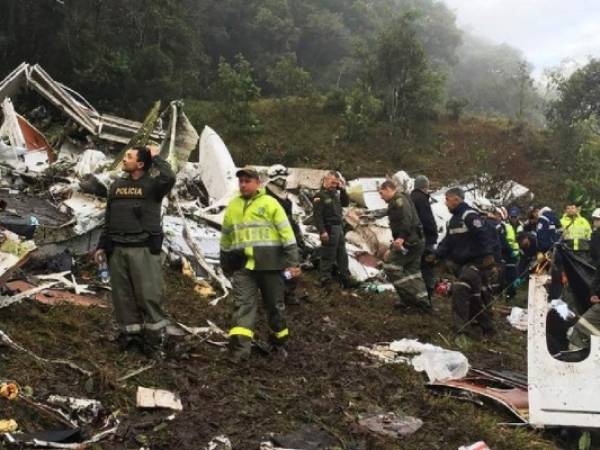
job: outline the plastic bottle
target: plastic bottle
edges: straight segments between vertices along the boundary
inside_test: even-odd
[[[100,281],[104,284],[108,284],[110,281],[110,275],[107,262],[106,255],[103,251],[98,257],[98,274]]]

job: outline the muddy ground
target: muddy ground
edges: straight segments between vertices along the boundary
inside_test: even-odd
[[[435,395],[425,385],[425,376],[404,365],[378,366],[356,350],[357,346],[407,337],[463,351],[475,367],[526,371],[526,334],[510,328],[503,315],[496,315],[499,334],[491,340],[455,341],[451,332],[448,298],[436,298],[432,315],[406,314],[393,311],[393,295],[340,290],[328,296],[318,288],[310,274],[302,281],[301,290],[308,294],[302,305],[288,308],[291,337],[288,360],[283,361],[258,354],[248,365],[237,367],[226,361],[224,350],[200,338],[193,339],[191,349],[185,357],[161,361],[155,367],[121,383],[118,378],[149,363],[143,356],[118,354],[110,308],[86,308],[68,305],[49,306],[29,301],[0,310],[0,328],[24,346],[45,357],[70,359],[95,374],[89,379],[68,368],[40,363],[24,354],[0,346],[0,379],[12,379],[32,389],[34,398],[44,399],[49,393],[96,398],[112,411],[118,410],[123,422],[117,435],[92,447],[96,449],[138,449],[145,444],[151,449],[199,450],[212,438],[222,433],[231,439],[235,449],[254,450],[269,433],[286,434],[313,425],[327,432],[340,449],[407,450],[452,449],[484,439],[494,450],[576,448],[557,433],[499,426],[498,423],[515,421],[510,415],[494,406],[481,406]],[[208,318],[226,330],[230,305],[225,301],[214,307],[194,292],[192,281],[169,269],[168,274],[168,309],[176,320],[192,326],[205,326]],[[398,440],[370,434],[357,426],[358,415],[393,411],[418,417],[424,421],[423,427],[411,436]],[[177,391],[181,396],[185,410],[172,421],[163,421],[170,411],[141,411],[135,407],[135,392],[138,385]],[[15,418],[23,430],[34,431],[61,426],[19,401],[0,400],[0,418]],[[261,322],[258,328],[264,335],[265,325]]]

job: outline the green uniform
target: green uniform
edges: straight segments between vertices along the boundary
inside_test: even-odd
[[[322,188],[313,199],[313,212],[315,225],[319,233],[327,232],[329,240],[321,245],[320,262],[320,279],[323,283],[331,281],[334,268],[336,267],[341,279],[342,283],[350,283],[350,278],[349,265],[344,232],[343,227],[343,212],[342,208],[349,205],[349,199],[345,190],[327,190]]]
[[[115,316],[122,335],[132,335],[147,331],[152,335],[159,334],[170,323],[162,307],[164,287],[160,256],[162,239],[161,212],[162,201],[175,183],[175,176],[168,163],[157,155],[153,161],[153,167],[150,172],[158,171],[155,177],[147,173],[137,180],[133,180],[128,174],[115,181],[109,189],[104,231],[100,239],[99,248],[107,251]]]
[[[428,293],[421,272],[421,260],[424,250],[424,241],[421,223],[412,201],[406,194],[398,192],[388,203],[388,215],[393,239],[404,239],[404,252],[392,247],[389,260],[384,266],[384,270],[390,282],[392,282],[399,296],[396,306],[416,306],[428,309],[430,305],[428,301]]]
[[[282,272],[285,268],[297,266],[299,262],[297,245],[292,228],[281,205],[262,188],[253,198],[247,199],[240,195],[234,198],[229,204],[225,212],[220,245],[221,249],[220,257],[222,269],[231,277],[235,304],[232,327],[229,332],[230,340],[230,348],[235,356],[240,358],[249,356],[255,328],[257,308],[260,296],[263,300],[271,333],[270,340],[275,345],[283,345],[287,341],[289,333],[284,314],[284,284]]]

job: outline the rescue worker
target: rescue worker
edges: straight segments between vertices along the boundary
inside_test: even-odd
[[[164,287],[160,255],[162,244],[161,203],[175,183],[175,176],[168,162],[161,158],[157,147],[137,146],[126,150],[122,163],[123,176],[112,183],[109,189],[104,228],[95,255],[96,262],[106,258],[108,262],[115,316],[119,329],[118,343],[121,351],[139,350],[147,354],[155,354],[161,351],[170,322],[163,309],[163,295]],[[155,177],[150,174],[151,167],[159,171]]]
[[[355,287],[357,283],[352,278],[350,272],[343,225],[343,207],[349,206],[349,199],[345,187],[345,183],[339,174],[334,171],[329,171],[322,180],[322,187],[313,200],[313,212],[315,225],[319,233],[321,242],[321,248],[319,268],[321,286],[329,287],[332,281],[333,272],[336,267],[341,284],[345,288]]]
[[[585,313],[581,316],[573,327],[569,330],[567,334],[569,342],[569,350],[576,351],[574,350],[590,349],[590,335],[600,336],[600,273],[597,269],[595,276],[590,289],[591,293],[590,301],[591,305]]]
[[[559,241],[561,230],[561,224],[560,222],[550,207],[543,207],[538,212],[536,226],[536,237],[539,251],[544,253],[550,250],[555,243]]]
[[[384,258],[384,270],[388,279],[394,286],[399,297],[396,303],[396,308],[405,308],[409,306],[413,306],[426,310],[431,310],[431,304],[427,301],[428,293],[421,272],[421,262],[425,245],[422,226],[415,207],[409,196],[399,190],[392,181],[386,180],[381,185],[378,191],[380,196],[388,205],[387,213],[393,238],[391,245]]]
[[[229,347],[231,360],[237,363],[247,360],[250,356],[252,342],[254,337],[256,319],[259,297],[262,296],[270,332],[269,340],[274,352],[283,356],[287,355],[285,348],[289,333],[285,317],[284,292],[284,276],[294,278],[300,276],[298,249],[292,228],[281,205],[272,197],[266,194],[261,185],[258,172],[252,167],[246,167],[237,171],[240,194],[232,199],[226,209],[222,227],[220,260],[223,271],[229,276],[232,282],[235,310],[233,314],[233,325],[229,332]]]
[[[560,222],[550,207],[544,207],[539,210],[536,229],[536,240],[539,252],[544,254],[548,253],[559,240],[562,231]],[[549,289],[549,295],[551,299],[561,298],[563,287],[562,264],[555,252],[553,259],[551,270],[551,281]]]
[[[509,299],[513,298],[516,294],[514,283],[516,279],[519,275],[518,271],[520,256],[520,248],[517,239],[518,233],[522,231],[522,227],[519,221],[519,209],[514,207],[509,209],[509,215],[508,220],[503,223],[504,229],[504,234],[507,245],[507,250],[504,256],[505,263],[504,270],[504,279],[506,287],[506,297]]]
[[[593,229],[590,242],[590,259],[592,264],[597,270],[600,266],[600,208],[598,208],[593,211],[592,216],[592,227]]]
[[[421,264],[421,272],[428,294],[430,302],[435,286],[435,280],[433,266],[429,260],[429,256],[434,254],[438,239],[438,229],[431,207],[431,202],[429,192],[430,183],[428,178],[424,175],[419,175],[415,177],[414,186],[414,190],[411,192],[410,197],[415,207],[422,226],[425,240],[425,247]]]
[[[446,204],[452,216],[448,224],[446,235],[437,248],[436,254],[439,259],[446,259],[450,261],[458,281],[452,284],[452,300],[453,326],[456,333],[460,334],[468,332],[467,325],[471,320],[476,320],[482,328],[485,335],[493,335],[495,331],[490,308],[491,296],[489,281],[490,272],[496,267],[492,249],[493,243],[489,228],[485,226],[484,219],[464,201],[464,191],[459,188],[451,188],[446,193]]]
[[[560,221],[563,231],[563,240],[575,254],[584,258],[587,260],[589,257],[589,248],[592,231],[591,225],[585,218],[580,215],[577,205],[573,203],[566,205],[565,212]]]
[[[304,250],[305,246],[300,228],[293,216],[293,204],[289,197],[286,189],[287,185],[287,178],[289,174],[288,169],[284,166],[280,164],[276,164],[269,167],[267,171],[268,181],[265,187],[266,193],[276,199],[285,211],[288,220],[293,230],[300,253]],[[299,305],[300,302],[296,294],[298,283],[296,278],[285,279],[285,305]]]
[[[536,233],[537,229],[537,225],[539,220],[539,216],[540,208],[535,206],[530,208],[527,220],[523,226],[523,231],[530,233]]]
[[[486,200],[475,200],[472,207],[475,212],[479,213],[487,233],[490,239],[490,243],[492,254],[494,258],[496,270],[490,272],[490,276],[488,280],[492,295],[501,292],[501,279],[503,272],[504,263],[503,256],[505,252],[506,243],[504,233],[504,229],[502,223],[502,209],[494,206]]]

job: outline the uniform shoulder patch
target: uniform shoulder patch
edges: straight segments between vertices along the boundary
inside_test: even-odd
[[[404,204],[404,202],[402,198],[401,197],[397,197],[394,202],[395,206],[400,207],[402,207]]]
[[[483,223],[481,219],[479,218],[475,218],[472,223],[474,227],[479,228],[481,228],[483,225]]]

